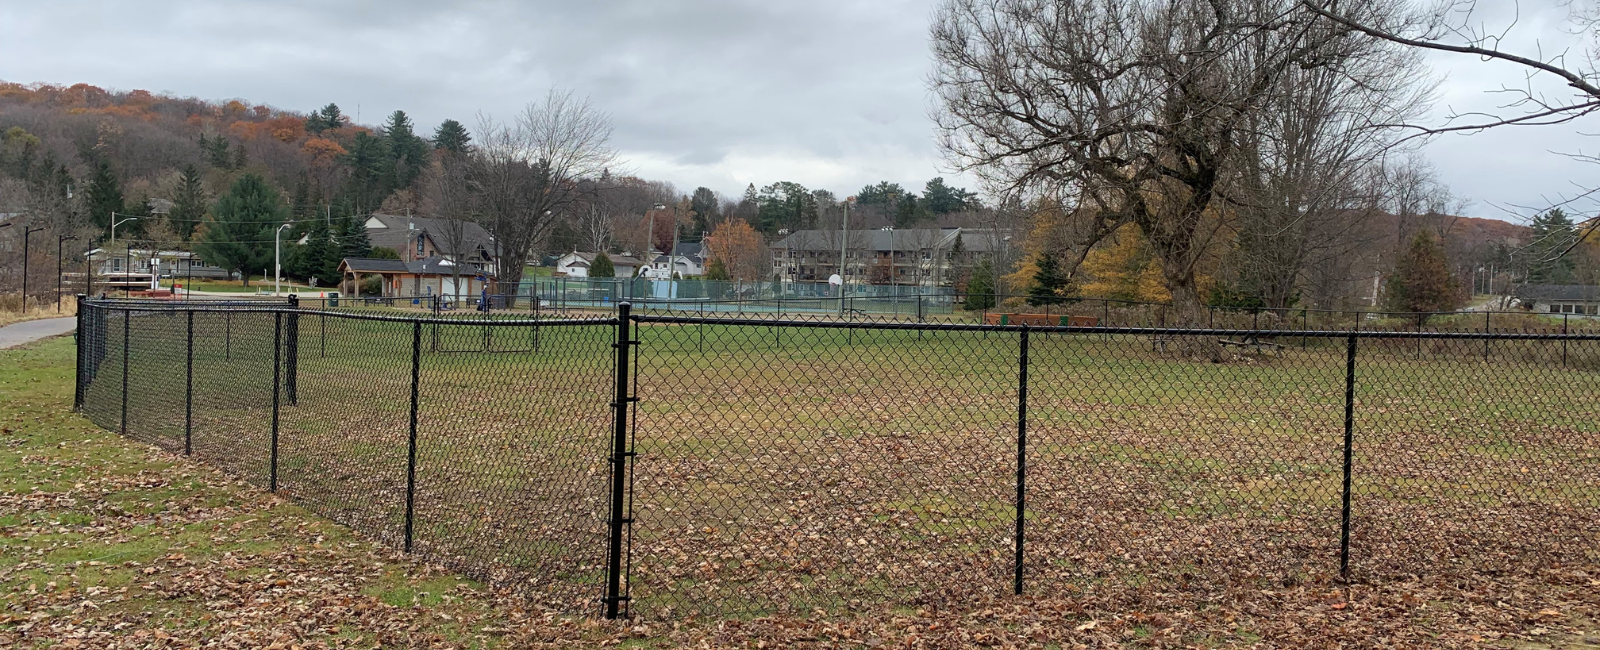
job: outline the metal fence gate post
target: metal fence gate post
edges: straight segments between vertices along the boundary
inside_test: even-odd
[[[1014,575],[1014,594],[1021,595],[1023,591],[1026,478],[1027,412],[1027,398],[1029,351],[1029,330],[1025,324],[1020,331],[1019,344],[1018,409],[1017,418],[1018,424],[1016,454],[1016,475]]]
[[[1357,335],[1352,333],[1347,336],[1347,350],[1343,461],[1342,505],[1340,553],[1340,577],[1348,580],[1353,456],[1353,421],[1355,390],[1355,376],[1357,341]]]
[[[280,398],[282,379],[282,341],[283,325],[282,312],[275,312],[274,348],[273,369],[273,391],[271,425],[269,491],[277,492],[280,413]]]
[[[622,567],[623,525],[632,521],[625,519],[624,504],[626,480],[627,444],[627,428],[630,399],[629,388],[630,349],[633,344],[629,332],[631,303],[621,302],[617,307],[616,337],[613,346],[615,350],[615,379],[613,409],[613,435],[611,443],[609,540],[606,591],[603,599],[605,619],[614,619],[618,616],[620,603],[627,598],[621,594]]]
[[[414,535],[414,513],[419,395],[421,341],[421,321],[416,319],[413,323],[413,353],[412,358],[407,476],[405,514],[404,549],[408,553],[412,551]]]
[[[298,404],[298,351],[299,329],[299,299],[297,295],[289,295],[288,300],[291,311],[288,315],[285,334],[286,338],[285,352],[286,356],[285,390],[288,404],[293,406]]]
[[[192,416],[193,394],[193,354],[194,332],[194,312],[190,309],[186,314],[186,374],[185,397],[185,455],[192,455]]]
[[[119,434],[127,436],[128,402],[128,390],[131,311],[125,308],[123,312],[124,319],[123,338],[123,347],[121,377],[121,400]]]
[[[86,387],[85,374],[87,364],[85,360],[88,341],[88,336],[85,329],[85,294],[76,294],[76,322],[74,332],[76,344],[75,367],[75,379],[74,410],[81,411],[84,403],[84,395]]]

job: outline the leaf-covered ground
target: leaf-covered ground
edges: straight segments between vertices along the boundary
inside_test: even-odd
[[[1600,647],[1600,567],[1568,566],[1538,574],[1485,574],[1470,580],[1396,582],[1335,588],[1315,584],[1233,594],[1203,602],[1182,602],[1183,590],[1146,586],[1148,606],[1083,597],[998,598],[955,606],[876,610],[866,605],[828,616],[613,624],[549,614],[520,597],[417,563],[291,504],[188,460],[105,432],[71,411],[72,341],[63,339],[0,353],[0,647],[162,648],[481,647],[1042,647]]]

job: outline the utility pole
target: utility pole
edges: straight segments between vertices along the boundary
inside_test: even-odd
[[[281,295],[281,232],[292,224],[281,224],[275,231],[274,236],[275,251],[274,270],[274,296]]]
[[[24,223],[24,241],[23,262],[22,285],[22,309],[25,313],[27,309],[29,268],[30,246],[31,233],[45,230],[45,227],[30,228]]]
[[[65,241],[74,241],[78,238],[68,235],[58,235],[57,267],[57,298],[56,303],[58,314],[61,310],[62,288],[63,275],[62,264],[63,245]]]

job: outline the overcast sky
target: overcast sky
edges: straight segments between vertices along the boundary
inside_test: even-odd
[[[657,0],[558,2],[459,2],[292,0],[229,2],[107,2],[6,0],[0,4],[0,79],[19,82],[88,83],[112,89],[143,89],[211,99],[237,98],[303,112],[333,101],[368,125],[396,109],[406,110],[425,132],[447,117],[473,126],[480,111],[505,118],[555,85],[576,91],[613,116],[615,145],[640,176],[670,181],[686,192],[701,184],[734,196],[747,185],[789,180],[846,195],[866,184],[887,179],[917,190],[936,174],[972,184],[943,170],[929,118],[927,26],[935,0]],[[1596,170],[1557,153],[1600,150],[1588,123],[1443,137],[1427,146],[1427,155],[1456,194],[1473,201],[1466,214],[1509,219],[1574,193]],[[1467,57],[1435,56],[1430,59],[1444,79],[1438,112],[1480,110],[1504,100],[1484,90],[1523,83],[1520,70]],[[1542,45],[1548,53],[1576,41],[1560,29],[1565,13],[1554,0],[1526,0],[1507,49]],[[1493,2],[1485,20],[1505,25],[1512,2]]]

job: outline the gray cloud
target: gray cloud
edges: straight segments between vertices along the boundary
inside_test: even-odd
[[[57,0],[0,3],[0,78],[13,81],[86,82],[117,89],[141,88],[216,99],[236,97],[303,112],[331,101],[370,124],[396,108],[406,110],[426,129],[449,117],[473,125],[479,112],[505,119],[555,84],[585,94],[616,123],[614,143],[640,175],[671,181],[685,191],[702,184],[730,194],[778,180],[792,180],[844,194],[883,178],[915,187],[941,171],[928,111],[926,29],[935,0],[810,0],[802,2],[748,0],[563,2],[367,2],[287,1],[115,3]],[[1575,192],[1571,180],[1591,176],[1594,169],[1549,152],[1582,150],[1588,143],[1581,124],[1439,138],[1426,149],[1446,182],[1474,202],[1470,215],[1506,217],[1500,207],[1542,205]],[[1484,90],[1523,83],[1520,70],[1464,57],[1436,56],[1431,59],[1447,79],[1441,88],[1441,109],[1481,110],[1505,100]],[[1535,11],[1525,6],[1508,48],[1574,42],[1559,29],[1563,9]],[[1490,25],[1511,20],[1504,8],[1487,7]]]

